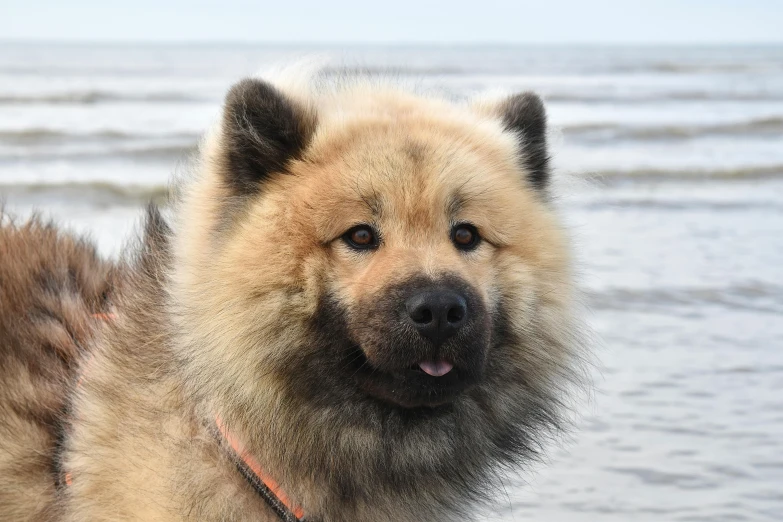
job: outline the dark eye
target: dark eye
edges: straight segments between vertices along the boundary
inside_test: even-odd
[[[351,247],[358,250],[376,249],[378,245],[377,235],[373,229],[373,228],[368,225],[358,225],[347,231],[343,236],[344,241]]]
[[[453,227],[451,235],[452,241],[458,249],[467,251],[472,250],[477,247],[480,240],[480,237],[477,230],[473,225],[467,224],[458,224]]]

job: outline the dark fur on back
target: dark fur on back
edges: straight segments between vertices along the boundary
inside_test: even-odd
[[[73,384],[78,361],[91,337],[96,319],[91,315],[106,312],[111,289],[110,276],[112,264],[100,258],[91,243],[60,231],[37,218],[18,225],[0,212],[0,501],[2,520],[46,520],[54,517],[55,484],[59,477],[59,470],[54,457],[63,437],[63,420],[70,388]]]

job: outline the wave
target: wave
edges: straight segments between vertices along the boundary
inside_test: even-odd
[[[66,199],[77,201],[86,201],[98,204],[142,204],[147,201],[166,202],[170,189],[165,185],[144,185],[120,184],[109,182],[69,182],[51,183],[41,182],[39,183],[12,183],[0,184],[0,200],[4,199],[9,196],[16,198],[27,196],[42,198],[49,196],[55,197],[59,201]]]
[[[16,161],[20,160],[27,161],[54,161],[59,160],[82,161],[89,161],[107,159],[156,160],[163,160],[174,159],[190,155],[196,152],[197,146],[195,142],[187,144],[177,144],[155,145],[131,148],[109,148],[98,151],[74,151],[21,153],[0,153],[0,161],[9,160]]]
[[[667,200],[647,198],[617,198],[609,197],[596,201],[577,203],[580,208],[591,210],[600,210],[610,208],[633,208],[672,211],[682,211],[705,210],[720,212],[769,210],[777,212],[783,212],[783,202],[779,203],[770,201],[744,200],[732,201],[717,201],[693,199],[685,199]]]
[[[737,180],[783,178],[783,164],[754,167],[744,167],[721,169],[639,169],[609,169],[576,173],[606,185],[632,180],[669,181],[681,180],[688,181],[699,179],[712,180]]]
[[[679,125],[652,127],[634,127],[612,124],[589,124],[565,126],[561,128],[563,135],[587,140],[602,141],[609,139],[647,140],[675,139],[692,138],[704,136],[719,135],[783,135],[783,117],[768,117],[741,122],[707,125]]]
[[[647,69],[655,72],[676,73],[722,73],[757,72],[779,71],[781,69],[779,64],[775,63],[755,63],[751,64],[735,63],[699,64],[693,64],[670,62],[659,62],[651,65]]]
[[[617,95],[593,93],[560,93],[544,94],[546,101],[551,102],[609,103],[618,104],[633,104],[656,103],[676,101],[783,101],[783,94],[773,93],[743,93],[721,92],[687,91],[682,92],[667,92],[656,94],[633,95],[623,94]]]
[[[195,142],[199,140],[199,134],[191,133],[145,134],[128,133],[120,131],[108,130],[84,133],[73,133],[43,128],[31,128],[15,131],[0,131],[0,142],[22,145],[35,145],[52,144],[75,143],[95,141],[107,142],[120,141],[175,139],[184,141]]]
[[[52,104],[94,104],[112,102],[140,102],[193,103],[211,101],[207,99],[176,92],[162,92],[142,94],[120,93],[96,90],[87,90],[45,94],[27,95],[22,94],[0,95],[0,105]]]
[[[762,62],[757,61],[746,63],[734,62],[712,63],[692,63],[680,62],[658,61],[660,62],[644,63],[637,65],[621,65],[608,68],[613,72],[630,73],[649,72],[679,74],[703,74],[716,73],[720,74],[733,73],[751,73],[778,72],[782,69],[780,63],[772,61]]]
[[[601,291],[587,292],[592,308],[603,310],[672,312],[672,308],[681,307],[694,307],[700,310],[709,305],[766,313],[779,314],[783,309],[783,287],[761,282],[745,284],[735,284],[724,287],[640,289],[613,288]]]

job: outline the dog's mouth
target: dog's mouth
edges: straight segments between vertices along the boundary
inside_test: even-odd
[[[428,407],[433,408],[446,405],[453,402],[461,393],[476,382],[476,373],[444,359],[426,360],[393,370],[380,369],[371,362],[360,349],[360,353],[355,356],[353,375],[360,389],[374,398],[399,407],[408,408]]]
[[[426,360],[419,363],[412,369],[420,369],[427,374],[433,377],[441,377],[449,373],[454,367],[452,363],[441,358],[440,360]]]

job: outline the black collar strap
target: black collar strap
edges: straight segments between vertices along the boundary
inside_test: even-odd
[[[264,472],[258,462],[247,452],[239,441],[227,430],[220,417],[216,415],[215,422],[219,435],[227,444],[223,445],[229,450],[238,470],[260,497],[264,500],[283,522],[303,522],[304,513],[302,508],[292,502],[276,482]]]

